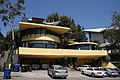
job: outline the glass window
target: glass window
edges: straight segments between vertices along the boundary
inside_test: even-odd
[[[37,30],[37,34],[41,34],[41,29],[37,29],[36,32]]]
[[[87,70],[94,70],[92,68],[88,68]]]
[[[61,37],[61,35],[51,31],[47,30],[44,28],[45,29],[37,28],[30,28],[32,29],[28,29],[21,31],[21,35],[22,33],[24,37],[24,35],[35,34],[48,34],[53,35],[59,37]]]
[[[47,44],[47,48],[56,48],[55,45],[51,44]]]
[[[29,30],[27,29],[25,32],[26,36],[27,35],[29,34]]]
[[[32,29],[31,32],[32,30],[32,34],[36,34],[37,33],[36,29]]]
[[[66,70],[66,68],[61,66],[57,67],[59,66],[55,67],[56,70]]]
[[[80,44],[76,45],[72,45],[68,47],[71,49],[84,50],[97,50],[97,46],[92,44]]]
[[[29,43],[28,46],[34,48],[46,48],[46,44],[38,43]]]
[[[89,45],[78,45],[77,44],[76,49],[83,50],[89,50]]]
[[[46,30],[44,29],[42,29],[42,34],[46,34]]]
[[[93,69],[96,70],[101,70],[103,69],[97,68]]]
[[[24,46],[25,47],[38,48],[59,48],[57,43],[48,41],[30,41],[26,43],[29,43]],[[52,43],[52,44],[51,45],[51,43]]]

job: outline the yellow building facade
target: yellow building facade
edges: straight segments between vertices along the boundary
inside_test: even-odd
[[[60,64],[64,63],[64,59],[67,59],[69,63],[72,62],[74,62],[74,65],[81,65],[86,63],[90,63],[99,58],[107,55],[107,51],[99,50],[95,49],[95,46],[94,49],[81,49],[85,46],[84,45],[93,45],[97,46],[97,44],[96,43],[80,42],[82,43],[76,42],[72,43],[68,45],[68,49],[62,49],[61,46],[61,39],[62,35],[69,31],[70,29],[70,28],[58,26],[50,25],[46,25],[41,23],[23,22],[19,22],[19,26],[21,38],[21,47],[19,47],[19,54],[20,64],[37,64],[46,63],[50,65],[51,64]],[[78,45],[84,44],[83,46],[83,47]],[[79,48],[75,47],[78,46]]]

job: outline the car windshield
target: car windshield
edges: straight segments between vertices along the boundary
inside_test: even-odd
[[[61,66],[57,67],[54,68],[57,70],[66,70],[66,68]]]
[[[105,71],[107,71],[107,69],[105,68],[102,69]]]
[[[101,70],[103,69],[97,68],[93,69],[96,70]]]
[[[90,65],[82,65],[82,67],[90,67]]]

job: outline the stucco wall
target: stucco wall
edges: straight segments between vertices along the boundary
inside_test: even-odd
[[[99,40],[99,41],[101,44],[105,42],[104,41],[103,33],[91,33],[91,41],[95,40]]]

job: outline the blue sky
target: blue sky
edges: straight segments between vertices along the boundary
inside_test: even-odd
[[[86,29],[87,28],[97,28],[109,26],[111,24],[111,20],[112,14],[114,11],[120,12],[120,0],[25,0],[25,4],[26,8],[25,12],[26,12],[28,18],[36,17],[45,18],[50,14],[53,12],[58,12],[59,15],[65,15],[71,17],[75,20],[76,24],[80,24],[82,26]],[[5,35],[7,34],[5,33],[11,29],[7,27],[5,28],[3,28],[2,22],[0,22],[1,30],[1,32]],[[18,26],[15,26],[15,28],[18,28]],[[19,18],[18,20],[20,20]]]

